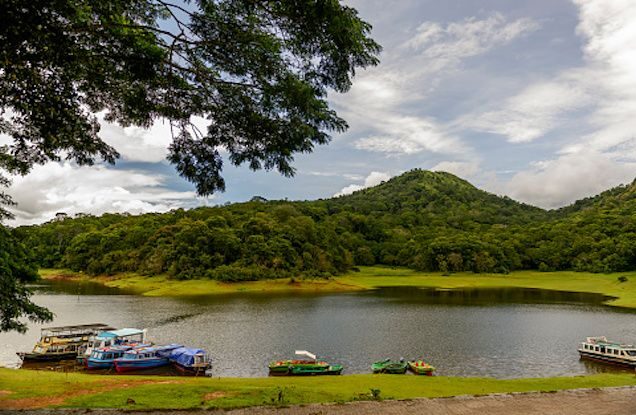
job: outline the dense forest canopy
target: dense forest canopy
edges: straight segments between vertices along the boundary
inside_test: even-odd
[[[132,271],[149,275],[166,273],[176,279],[207,278],[225,281],[249,280],[289,276],[328,276],[346,271],[357,265],[382,264],[434,271],[507,272],[520,269],[558,270],[568,269],[597,272],[636,270],[636,183],[616,188],[559,210],[547,211],[479,190],[467,182],[448,173],[413,170],[378,186],[336,198],[313,201],[258,201],[137,216],[107,214],[100,217],[86,216],[15,229],[15,233],[41,267],[64,267],[94,275]]]

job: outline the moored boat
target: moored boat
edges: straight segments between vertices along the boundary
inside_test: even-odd
[[[76,358],[78,351],[85,347],[91,336],[102,330],[108,330],[112,328],[107,325],[99,323],[94,324],[41,328],[41,338],[36,344],[31,352],[24,353],[24,352],[17,353],[20,358],[25,362],[72,360]]]
[[[169,359],[172,363],[174,367],[182,373],[194,375],[203,375],[207,370],[211,368],[211,362],[207,355],[206,351],[202,349],[181,347],[173,350],[170,354]]]
[[[132,349],[133,347],[129,345],[123,346],[111,346],[93,349],[90,356],[86,359],[85,364],[86,368],[90,370],[99,369],[109,369],[114,367],[114,360],[122,357],[127,351]]]
[[[319,361],[315,354],[305,351],[296,351],[295,354],[307,357],[307,359],[297,359],[281,360],[270,363],[269,368],[270,375],[293,375],[297,376],[306,375],[338,375],[342,373],[343,369],[343,365],[331,365],[328,363],[323,361]]]
[[[114,359],[114,365],[117,372],[121,372],[134,371],[154,368],[168,365],[170,361],[169,358],[170,354],[173,350],[184,346],[177,344],[171,344],[169,345],[144,347],[127,350],[122,357]]]
[[[90,338],[88,343],[85,347],[81,347],[77,356],[77,360],[79,364],[86,365],[87,360],[95,349],[105,348],[115,346],[141,344],[146,343],[146,330],[142,330],[134,328],[124,328],[113,330],[101,331]]]
[[[433,366],[423,360],[413,360],[408,362],[408,367],[411,371],[417,375],[423,375],[432,376],[434,371],[437,370]]]
[[[584,358],[606,363],[636,368],[636,346],[634,345],[610,341],[603,335],[598,337],[587,337],[585,342],[582,342],[579,346],[578,351],[581,357]]]
[[[371,365],[373,373],[396,374],[405,374],[407,370],[407,364],[402,358],[398,361],[393,361],[390,359],[386,359],[382,361],[375,362]]]

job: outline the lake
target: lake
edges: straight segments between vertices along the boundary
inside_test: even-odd
[[[176,342],[207,349],[214,360],[214,376],[266,377],[268,361],[290,357],[296,349],[310,350],[328,361],[345,365],[345,374],[370,372],[369,366],[374,360],[423,357],[437,367],[439,375],[458,376],[485,376],[501,378],[558,376],[621,370],[578,359],[577,344],[587,336],[604,335],[612,339],[633,342],[636,338],[636,314],[601,305],[605,297],[599,295],[523,289],[449,290],[426,290],[414,288],[388,288],[363,292],[328,294],[238,294],[191,298],[141,297],[97,285],[62,282],[45,282],[35,286],[34,301],[51,309],[56,315],[55,321],[46,326],[94,323],[106,323],[118,327],[147,328],[150,340],[160,343]],[[30,350],[39,337],[39,325],[31,324],[28,334],[0,333],[0,364],[15,367],[20,363],[14,352]]]

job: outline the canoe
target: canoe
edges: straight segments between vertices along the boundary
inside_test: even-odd
[[[415,360],[413,361],[409,361],[408,364],[409,369],[417,375],[423,375],[432,376],[434,371],[436,370],[434,367],[422,360]]]
[[[340,365],[331,365],[326,362],[317,360],[317,356],[312,353],[305,351],[296,351],[295,354],[308,357],[310,359],[295,359],[281,360],[270,363],[268,367],[270,375],[292,375],[296,376],[309,375],[340,375],[344,367]]]
[[[386,360],[376,362],[371,365],[373,373],[399,374],[404,374],[407,370],[407,363],[403,361],[398,361],[396,362],[389,359],[384,359]]]

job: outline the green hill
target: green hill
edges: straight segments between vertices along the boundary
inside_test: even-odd
[[[405,266],[420,270],[506,272],[517,269],[615,271],[636,270],[635,228],[636,184],[616,188],[559,210],[548,211],[479,190],[466,181],[448,173],[413,170],[379,185],[337,198],[304,202],[260,201],[136,216],[110,214],[99,217],[88,216],[15,229],[15,233],[31,251],[41,267],[66,267],[91,274],[106,274],[129,271],[152,275],[165,273],[180,279],[204,277],[226,281],[246,280],[290,276],[327,276],[343,272],[357,265],[383,264]]]

